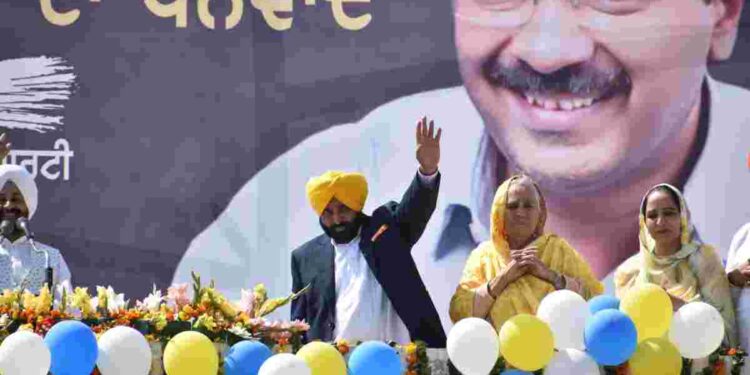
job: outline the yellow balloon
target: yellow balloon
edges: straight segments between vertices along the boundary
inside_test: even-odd
[[[347,375],[347,369],[345,360],[336,348],[332,345],[320,342],[311,342],[301,348],[296,355],[305,361],[311,371],[311,375]]]
[[[651,374],[670,375],[680,375],[682,368],[682,359],[678,350],[672,343],[665,339],[661,338],[650,338],[640,343],[637,348],[634,354],[629,361],[630,370],[632,375],[647,375]]]
[[[500,350],[503,357],[510,365],[521,370],[528,371],[536,371],[546,366],[553,357],[554,353],[554,344],[553,333],[547,324],[535,316],[527,314],[519,314],[506,321],[501,328],[499,333],[500,345]]]
[[[193,331],[186,331],[178,334],[169,341],[164,351],[163,358],[164,367],[167,375],[199,375],[216,374],[219,366],[219,360],[217,351],[210,339],[201,333]]]
[[[666,292],[661,288],[653,284],[642,284],[632,288],[622,299],[620,305],[620,309],[632,319],[635,325],[637,331],[639,343],[646,339],[662,337],[667,333],[670,327],[673,314],[673,309],[671,301]]]

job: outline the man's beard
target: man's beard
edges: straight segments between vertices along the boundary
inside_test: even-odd
[[[362,216],[358,215],[353,221],[339,224],[335,224],[330,227],[326,227],[323,223],[321,218],[320,225],[324,232],[338,244],[345,244],[350,242],[358,236],[362,223]]]

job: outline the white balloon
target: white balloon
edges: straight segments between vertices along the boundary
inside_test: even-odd
[[[50,369],[51,363],[51,355],[41,336],[29,331],[24,330],[15,332],[6,338],[0,347],[0,373],[7,375],[46,375]]]
[[[152,353],[149,343],[141,333],[132,328],[124,326],[118,326],[108,330],[99,338],[98,342],[99,354],[97,360],[97,366],[102,375],[148,375],[150,371],[152,359]]]
[[[555,356],[546,367],[544,373],[546,375],[566,375],[570,374],[581,375],[599,375],[600,371],[598,366],[594,359],[593,359],[585,353],[576,349],[563,349],[553,355]]]
[[[540,304],[536,314],[539,319],[547,323],[553,332],[555,348],[560,349],[565,349],[569,348],[581,350],[585,350],[584,337],[584,331],[587,319],[590,315],[590,310],[585,300],[578,294],[568,290],[559,290],[549,294],[544,298]]]
[[[707,357],[712,353],[720,346],[725,334],[725,329],[723,320],[721,315],[715,307],[703,302],[693,302],[684,305],[674,314],[669,333],[669,339],[677,348],[683,357],[691,359],[697,359]]]
[[[266,360],[259,369],[258,375],[311,375],[311,371],[303,359],[288,353],[281,353],[273,356]]]
[[[473,317],[464,319],[455,324],[450,331],[447,340],[447,352],[450,359],[457,369],[464,375],[487,375],[493,368],[498,358],[500,347],[498,335],[493,326],[485,320]]]

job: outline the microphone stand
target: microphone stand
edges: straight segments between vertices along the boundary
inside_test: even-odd
[[[47,250],[39,250],[33,237],[34,236],[29,236],[28,238],[33,250],[38,253],[43,253],[45,257],[45,281],[51,291],[54,291],[53,280],[53,269],[50,265],[49,254]]]
[[[19,218],[16,222],[19,227],[25,234],[28,239],[31,246],[34,252],[41,253],[45,256],[45,281],[47,285],[51,292],[54,292],[53,277],[53,269],[50,265],[49,253],[46,248],[42,250],[38,248],[35,240],[33,232],[29,229],[28,224],[28,220],[25,218]]]

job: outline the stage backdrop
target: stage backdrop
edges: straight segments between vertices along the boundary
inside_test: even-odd
[[[196,269],[238,298],[240,289],[264,281],[274,295],[290,291],[289,252],[320,231],[316,218],[304,199],[304,181],[325,166],[364,170],[370,180],[399,181],[390,186],[373,186],[366,211],[394,198],[410,182],[417,165],[413,157],[413,126],[420,115],[432,116],[446,130],[445,170],[456,164],[477,153],[479,139],[474,129],[462,134],[460,121],[478,121],[477,113],[439,116],[440,111],[423,106],[462,86],[454,40],[454,11],[449,0],[209,0],[141,1],[101,0],[11,0],[0,3],[0,127],[11,135],[14,151],[8,161],[25,166],[35,174],[41,196],[33,226],[40,240],[60,249],[71,269],[74,283],[81,286],[110,285],[132,298],[143,298],[154,285],[165,289],[173,280],[186,282],[190,269]],[[413,254],[447,326],[447,303],[467,253],[435,255],[433,238],[423,238]],[[750,12],[745,9],[732,59],[709,69],[716,80],[750,88]],[[444,228],[443,211],[450,208],[458,221],[465,206],[451,204],[449,198],[428,225],[436,233]],[[744,137],[729,150],[744,167],[750,140]],[[391,101],[390,114],[358,126],[365,116]],[[747,199],[734,205],[743,219],[750,221]],[[443,181],[448,197],[454,176],[444,172]],[[733,220],[726,231],[736,230],[742,220]],[[722,246],[732,238],[709,238]],[[393,133],[393,125],[403,126],[404,133]],[[348,123],[331,136],[333,126]],[[437,259],[454,259],[442,267]],[[471,104],[467,101],[455,104],[459,109]],[[471,194],[458,187],[453,194]],[[354,154],[368,155],[360,162]],[[318,161],[309,160],[319,150]]]

